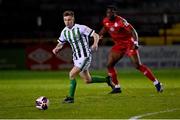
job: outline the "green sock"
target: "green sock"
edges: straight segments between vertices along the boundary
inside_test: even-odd
[[[74,97],[76,86],[76,80],[74,79],[72,80],[70,80],[70,84],[69,97],[75,98]]]
[[[91,83],[102,83],[107,82],[107,78],[101,77],[92,77],[92,79]]]

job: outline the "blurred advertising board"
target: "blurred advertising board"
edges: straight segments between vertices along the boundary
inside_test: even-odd
[[[151,68],[180,68],[180,46],[141,46],[139,49],[140,56],[142,63],[150,67]],[[98,52],[93,53],[93,58],[91,66],[92,69],[101,69],[106,68],[107,64],[108,54],[111,47],[99,47],[99,48]],[[127,68],[131,68],[133,67],[131,63],[129,58],[126,56],[124,56],[118,63],[116,66],[117,69]]]
[[[19,48],[15,46],[15,48],[6,47],[0,48],[0,68],[1,70],[8,69],[19,69],[40,70],[62,70],[66,69],[70,70],[73,66],[72,57],[72,52],[70,47],[66,45],[62,49],[56,57],[52,52],[52,49],[57,45],[53,44],[33,44],[35,45],[30,45],[25,48]],[[140,56],[142,63],[150,67],[151,68],[180,68],[180,46],[141,46],[139,49]],[[97,52],[92,52],[93,56],[92,62],[90,68],[91,69],[106,69],[107,63],[108,54],[111,47],[99,46],[99,48]],[[129,68],[133,68],[131,63],[127,56],[125,56],[117,63],[116,68],[118,69]]]
[[[26,49],[26,65],[28,69],[33,70],[53,70],[64,69],[68,69],[72,67],[71,49],[69,46],[65,45],[62,50],[61,50],[57,56],[56,56],[52,53],[52,49],[56,46],[54,45],[44,44],[40,44],[38,45],[28,46]]]
[[[7,70],[11,69],[9,70],[14,69],[26,69],[25,62],[25,52],[23,48],[13,48],[3,47],[5,48],[0,48],[0,69],[2,70],[9,69]]]

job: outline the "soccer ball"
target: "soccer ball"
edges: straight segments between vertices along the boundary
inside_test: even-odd
[[[43,96],[42,96],[38,98],[37,97],[35,104],[37,109],[41,110],[45,110],[48,109],[49,103],[49,101],[47,97]]]

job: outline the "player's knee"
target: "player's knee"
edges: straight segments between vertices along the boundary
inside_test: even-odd
[[[87,84],[90,84],[92,82],[89,80],[85,80],[86,85]]]
[[[137,63],[136,64],[135,62],[134,67],[139,70],[141,68],[141,64]]]
[[[140,65],[135,65],[135,68],[139,70],[140,69]]]
[[[113,61],[111,61],[107,63],[107,68],[113,68],[115,66],[117,62]]]
[[[72,79],[70,80],[75,79],[75,75],[70,72],[69,75],[69,79]]]
[[[146,66],[142,64],[140,64],[136,66],[136,69],[142,71],[146,68]]]
[[[93,81],[89,78],[84,78],[84,80],[86,84],[89,84]]]
[[[107,68],[110,69],[108,68],[112,68],[115,67],[111,64],[107,64]]]

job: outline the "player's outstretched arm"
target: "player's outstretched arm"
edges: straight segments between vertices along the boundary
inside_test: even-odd
[[[98,48],[99,36],[98,34],[94,32],[92,36],[93,36],[94,40],[94,42],[92,46],[91,45],[92,50],[97,51]]]
[[[62,48],[64,44],[63,45],[60,41],[52,51],[56,56],[58,53]]]
[[[132,36],[134,39],[134,48],[137,49],[138,49],[139,46],[138,41],[138,35],[136,31],[132,25],[130,25],[130,27],[129,31],[132,35]]]
[[[101,41],[103,38],[103,36],[106,32],[106,30],[103,26],[99,33],[99,37]]]

